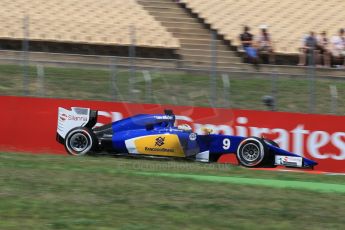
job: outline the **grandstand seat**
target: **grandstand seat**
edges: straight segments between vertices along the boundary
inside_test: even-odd
[[[275,50],[284,53],[297,53],[300,46],[302,36],[310,31],[314,31],[319,34],[322,31],[327,31],[329,36],[335,34],[344,24],[345,1],[335,0],[330,1],[318,0],[311,1],[305,0],[287,0],[283,1],[273,0],[254,0],[249,2],[245,0],[180,0],[180,2],[185,3],[187,7],[202,18],[222,35],[236,46],[240,44],[238,36],[242,31],[243,25],[249,25],[252,29],[252,33],[257,34],[260,24],[267,24],[275,45]]]
[[[176,49],[180,46],[178,40],[170,33],[134,0],[96,0],[51,0],[47,1],[43,0],[2,0],[2,5],[0,8],[0,18],[1,28],[0,38],[12,39],[16,40],[23,39],[24,35],[23,27],[24,17],[28,16],[29,28],[29,40],[41,40],[58,42],[79,43],[110,45],[129,45],[131,42],[132,31],[131,27],[135,29],[136,45],[139,46],[159,47]]]

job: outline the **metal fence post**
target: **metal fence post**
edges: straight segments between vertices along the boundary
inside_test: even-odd
[[[315,100],[316,102],[315,93],[315,60],[314,55],[315,50],[314,49],[310,49],[312,50],[308,53],[308,66],[309,84],[309,113],[314,113],[315,111]]]
[[[210,101],[211,107],[215,107],[216,106],[217,92],[217,84],[216,80],[217,70],[217,43],[216,45],[217,39],[216,41],[217,36],[216,32],[213,30],[211,35],[211,65],[209,83],[210,81],[210,93],[211,99]]]
[[[23,75],[23,92],[25,96],[29,95],[30,91],[29,90],[29,52],[28,54],[29,48],[29,16],[25,16],[23,19],[23,32],[22,49],[23,49],[22,53],[22,57]]]
[[[277,79],[278,75],[275,73],[277,72],[275,68],[271,74],[271,92],[274,102],[272,108],[273,111],[276,111],[277,109],[277,91],[278,93],[277,86]]]
[[[152,79],[149,71],[147,70],[143,70],[142,73],[143,71],[143,75],[145,82],[145,100],[148,104],[150,102],[152,89]]]
[[[225,101],[224,105],[227,109],[228,108],[231,106],[230,97],[230,79],[228,74],[222,74],[223,90],[223,97]]]
[[[129,92],[130,101],[133,97],[133,82],[135,78],[136,74],[136,64],[135,60],[136,52],[135,48],[136,44],[136,29],[134,25],[131,25],[130,28],[130,36],[131,44],[129,48],[130,66],[130,74],[128,82],[129,83],[128,94]]]
[[[114,101],[116,100],[119,93],[117,89],[117,85],[116,83],[117,77],[117,69],[116,62],[116,58],[115,56],[111,58],[110,71],[111,90],[112,100]]]
[[[338,101],[338,93],[336,85],[330,85],[329,88],[330,86],[331,102],[331,113],[336,114],[337,114],[338,103],[337,99]]]
[[[44,78],[45,74],[43,65],[42,64],[38,64],[36,65],[37,73],[37,79],[38,87],[37,94],[40,96],[44,96]]]

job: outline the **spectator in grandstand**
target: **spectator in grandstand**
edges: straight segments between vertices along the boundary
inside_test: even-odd
[[[315,59],[317,52],[318,54],[317,47],[317,43],[318,45],[317,39],[314,32],[312,31],[311,30],[310,34],[303,39],[303,44],[301,48],[300,49],[300,55],[299,60],[300,60],[298,65],[306,65],[306,60],[308,65],[314,65],[315,63]]]
[[[247,26],[244,27],[244,31],[241,35],[240,33],[240,40],[243,48],[250,62],[256,66],[257,67],[259,67],[259,62],[256,48],[254,46],[254,36],[249,32],[250,30],[251,29]]]
[[[337,36],[333,36],[331,40],[331,52],[333,60],[334,61],[336,62],[343,61],[343,65],[345,66],[345,58],[344,60],[345,54],[345,32],[343,28],[339,30],[339,34]]]
[[[319,65],[323,64],[326,67],[330,67],[330,60],[331,56],[329,48],[329,38],[328,40],[326,31],[323,31],[317,38],[318,43],[317,46],[317,50],[319,53],[317,57],[317,62],[315,62]]]
[[[268,63],[274,63],[274,56],[273,47],[272,43],[271,36],[268,31],[267,26],[268,25],[261,25],[260,28],[261,31],[259,36],[257,40],[258,48],[260,56],[264,55],[268,55]]]

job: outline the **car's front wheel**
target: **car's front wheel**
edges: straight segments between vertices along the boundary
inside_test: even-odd
[[[266,144],[262,139],[255,137],[250,137],[243,140],[238,147],[237,152],[237,158],[240,164],[246,167],[260,167],[265,166],[268,161],[270,157],[270,153],[268,148]]]
[[[94,149],[95,143],[96,145],[96,140],[95,136],[90,129],[83,127],[79,127],[74,129],[73,129],[67,133],[64,144],[65,146],[66,151],[71,155],[76,156],[80,156],[85,155]]]

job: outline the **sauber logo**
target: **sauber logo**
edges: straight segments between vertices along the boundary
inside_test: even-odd
[[[69,117],[65,114],[61,114],[60,117],[61,120],[64,121]]]
[[[61,114],[59,117],[63,122],[67,120],[80,121],[82,121],[86,122],[87,121],[87,117],[83,116],[77,116],[71,115]]]
[[[288,162],[288,160],[289,162],[288,157],[284,156],[286,157],[281,157],[280,160],[280,164],[284,164]]]
[[[155,145],[155,146],[159,146],[159,147],[163,145],[164,145],[164,143],[165,137],[159,137],[154,140],[156,140]]]
[[[275,158],[275,162],[279,165],[291,166],[296,167],[302,167],[302,158],[300,157],[286,156],[282,156],[276,155]]]

